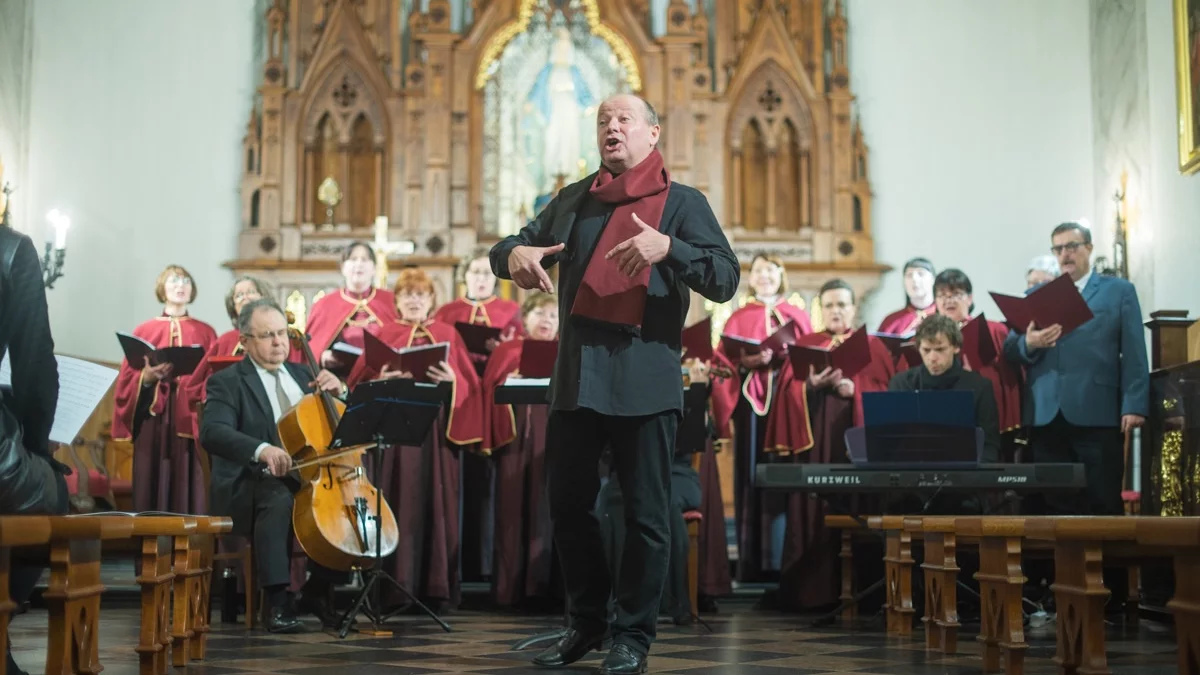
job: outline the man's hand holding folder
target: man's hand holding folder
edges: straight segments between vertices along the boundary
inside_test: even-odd
[[[1053,347],[1063,337],[1093,318],[1093,314],[1069,275],[1065,274],[1038,288],[1024,297],[1019,297],[990,292],[993,299],[1004,314],[1008,324],[1013,330],[1025,334],[1027,347],[1033,349]]]

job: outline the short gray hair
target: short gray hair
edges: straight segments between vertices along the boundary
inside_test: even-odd
[[[1056,277],[1060,274],[1059,266],[1056,258],[1052,255],[1047,254],[1034,257],[1028,264],[1027,274],[1036,271],[1040,271]]]
[[[659,116],[656,110],[649,101],[641,97],[637,97],[641,100],[645,107],[645,113],[647,122],[652,126],[658,126],[660,122]]]
[[[1088,245],[1092,243],[1092,236],[1090,228],[1078,221],[1069,221],[1060,224],[1053,229],[1051,236],[1052,238],[1061,234],[1072,231],[1078,231],[1082,237],[1084,245]]]
[[[286,315],[277,303],[271,298],[265,297],[248,302],[242,309],[237,318],[237,328],[240,334],[245,335],[250,335],[250,324],[255,313],[262,309],[266,309],[276,311],[286,318]]]

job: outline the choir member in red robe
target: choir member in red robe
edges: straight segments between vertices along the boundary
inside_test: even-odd
[[[770,545],[765,534],[768,526],[760,507],[760,492],[754,488],[755,467],[762,453],[766,417],[775,398],[774,389],[778,375],[776,355],[766,350],[757,355],[742,355],[738,360],[730,359],[724,339],[717,347],[724,357],[738,367],[741,385],[741,396],[734,414],[736,430],[735,513],[739,543],[738,579],[742,581],[761,580],[763,571],[769,571],[770,555],[763,555]],[[761,340],[766,338],[791,320],[797,335],[810,334],[812,330],[810,318],[804,309],[788,303],[784,298],[787,288],[782,260],[774,256],[758,255],[752,261],[748,282],[755,296],[730,316],[723,328],[724,335]]]
[[[497,279],[491,270],[487,248],[480,248],[465,258],[460,266],[461,280],[465,287],[466,295],[442,305],[434,314],[434,318],[453,328],[458,322],[496,327],[504,330],[499,339],[489,340],[486,345],[489,354],[468,352],[479,376],[483,377],[491,352],[503,341],[509,340],[523,332],[521,307],[514,301],[496,297]],[[495,466],[486,455],[490,449],[481,448],[482,452],[471,452],[462,458],[463,511],[463,577],[465,581],[478,581],[490,575],[494,566],[492,555],[495,546],[493,524],[495,520]],[[491,401],[483,400],[479,404],[485,409],[491,406]]]
[[[326,295],[312,305],[306,327],[312,350],[323,366],[343,378],[349,370],[330,348],[341,341],[359,349],[363,348],[362,332],[367,331],[377,334],[381,328],[394,322],[397,317],[395,297],[391,291],[375,288],[377,253],[365,242],[354,242],[348,246],[343,254],[341,271],[345,281],[345,287]]]
[[[881,323],[877,332],[905,335],[913,332],[924,318],[936,312],[933,293],[933,283],[936,272],[932,263],[922,256],[907,261],[903,269],[906,298],[906,307],[889,314]]]
[[[459,466],[460,446],[480,443],[482,439],[477,375],[455,328],[428,316],[435,302],[434,285],[422,269],[410,268],[402,271],[393,290],[401,317],[384,326],[376,335],[393,349],[449,342],[450,358],[426,372],[431,381],[451,383],[452,397],[421,448],[398,447],[383,455],[380,488],[393,509],[401,538],[397,550],[387,563],[389,573],[416,596],[443,608],[455,606],[460,599],[459,548],[460,471]],[[412,377],[411,373],[372,370],[360,357],[348,380],[348,385],[383,377]],[[397,595],[386,599],[394,603],[405,600]]]
[[[193,514],[207,514],[207,501],[199,462],[194,449],[193,430],[182,392],[186,389],[187,378],[173,375],[170,363],[151,367],[149,363],[133,364],[123,360],[114,388],[115,406],[112,424],[112,439],[133,441],[133,506],[135,511],[164,511]],[[157,347],[198,345],[207,350],[217,339],[212,326],[188,316],[187,308],[195,299],[197,290],[191,274],[178,265],[169,265],[157,278],[155,290],[157,299],[164,304],[163,314],[137,326],[132,333]]]
[[[716,599],[732,594],[732,581],[730,573],[724,504],[716,452],[733,452],[732,418],[740,393],[740,379],[735,368],[721,352],[714,352],[712,361],[704,365],[702,372],[709,384],[709,419],[714,436],[699,454],[697,470],[700,487],[700,512],[703,518],[700,523],[698,541],[698,606],[696,612],[717,612]],[[694,382],[698,361],[693,358],[685,364],[693,374]]]
[[[495,497],[493,595],[497,604],[504,607],[539,606],[562,595],[553,559],[551,528],[545,478],[545,435],[548,412],[548,405],[499,405],[494,403],[496,389],[511,378],[520,376],[518,370],[525,337],[500,343],[491,354],[483,380],[484,417],[483,448],[495,460]],[[532,340],[556,340],[558,335],[558,300],[555,295],[533,290],[522,305],[523,332]]]
[[[1023,373],[1021,368],[1003,357],[1002,349],[1010,330],[1006,324],[988,320],[986,326],[996,348],[996,357],[989,363],[975,363],[971,354],[961,353],[963,369],[973,370],[991,381],[996,401],[1001,439],[1001,461],[1014,461],[1017,444],[1017,437],[1021,430],[1021,395],[1023,388]],[[973,309],[973,288],[969,277],[959,269],[950,268],[942,271],[936,278],[934,286],[938,312],[954,320],[961,328],[970,320]]]
[[[495,293],[497,280],[491,270],[487,249],[480,249],[464,260],[462,278],[466,291],[466,296],[451,301],[438,308],[434,315],[435,318],[453,327],[458,322],[504,328],[504,332],[499,340],[489,341],[487,347],[491,352],[503,341],[518,336],[523,330],[522,307],[513,301],[497,297]],[[471,358],[477,365],[477,371],[481,376],[487,361],[487,355],[471,354]]]
[[[818,464],[848,462],[844,438],[847,429],[861,424],[862,393],[886,390],[895,370],[893,356],[885,344],[877,338],[868,337],[872,358],[870,365],[849,379],[839,370],[827,369],[819,373],[794,374],[789,362],[780,374],[778,398],[767,422],[767,448],[774,453],[771,461]],[[837,555],[841,545],[838,538],[824,526],[825,503],[799,492],[768,494],[766,508],[773,513],[784,512],[782,545],[776,554],[781,556],[777,603],[781,609],[804,610],[820,607],[836,602],[839,593]],[[856,301],[853,289],[843,280],[833,279],[822,286],[819,297],[826,326],[824,331],[801,338],[798,344],[826,347],[838,346],[852,334],[856,315]],[[779,536],[779,521],[775,521],[774,535]]]

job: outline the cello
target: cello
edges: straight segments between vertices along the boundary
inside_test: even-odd
[[[363,566],[368,559],[375,558],[377,544],[379,557],[390,555],[398,546],[399,533],[394,513],[367,477],[362,457],[371,446],[359,446],[348,449],[330,449],[334,433],[346,406],[327,392],[319,390],[306,395],[281,418],[277,425],[282,447],[293,458],[294,471],[298,472],[302,487],[294,496],[293,525],[296,538],[307,555],[318,564],[331,569],[344,571]],[[302,349],[307,363],[314,374],[321,371],[303,331],[293,326],[294,314],[287,312],[289,338]]]

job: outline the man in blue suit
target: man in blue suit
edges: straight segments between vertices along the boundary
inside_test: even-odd
[[[1078,223],[1068,221],[1052,230],[1052,249],[1062,272],[1071,276],[1095,317],[1064,337],[1060,324],[1037,328],[1031,323],[1024,335],[1010,333],[1003,347],[1006,359],[1027,369],[1027,387],[1022,416],[1030,428],[1030,442],[1034,463],[1083,463],[1087,477],[1086,503],[1079,504],[1077,495],[1046,495],[1046,509],[1053,514],[1119,515],[1124,512],[1121,494],[1124,465],[1123,433],[1143,424],[1148,410],[1149,373],[1141,310],[1134,286],[1126,280],[1095,274],[1089,264],[1093,247],[1090,229]]]

